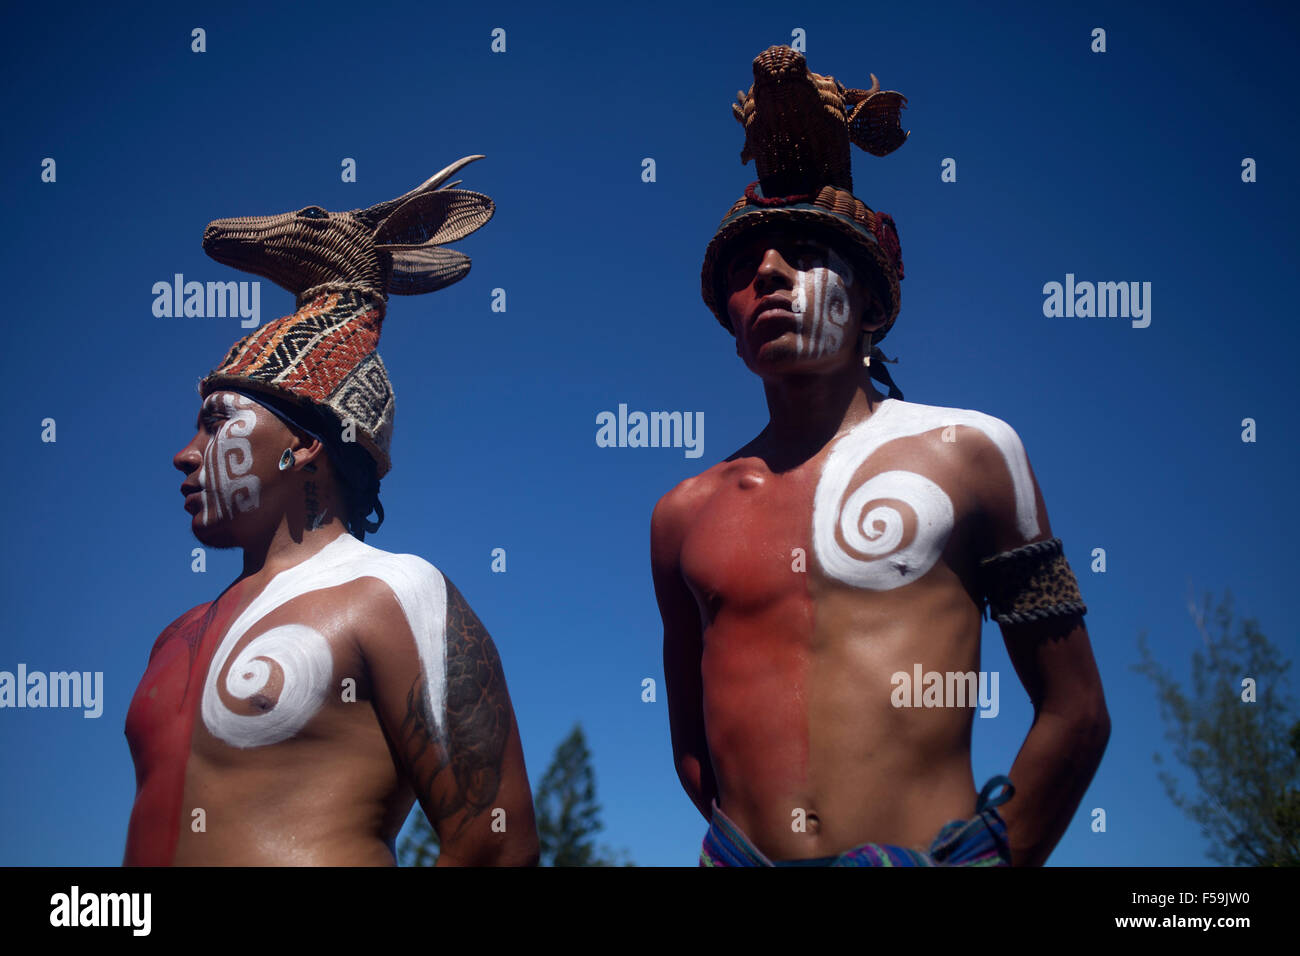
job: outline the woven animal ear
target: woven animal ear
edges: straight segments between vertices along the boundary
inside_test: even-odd
[[[469,257],[457,251],[431,244],[426,246],[402,249],[392,252],[392,270],[388,285],[388,293],[398,295],[416,295],[435,291],[462,279],[470,270],[471,262]]]
[[[420,185],[399,197],[381,202],[364,209],[357,210],[353,213],[365,221],[376,226],[381,223],[395,210],[412,197],[433,192],[443,185],[449,178],[469,163],[486,157],[480,154],[464,157],[441,170]],[[446,188],[456,184],[451,182]]]
[[[392,249],[413,248],[429,243],[439,244],[457,240],[477,230],[493,216],[495,207],[493,201],[486,195],[466,190],[443,189],[418,195],[406,200],[375,228],[374,241],[379,247]]]

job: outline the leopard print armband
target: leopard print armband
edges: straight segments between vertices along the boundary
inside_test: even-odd
[[[1022,623],[1086,613],[1076,579],[1063,553],[1060,538],[1051,538],[980,560],[979,573],[987,610],[999,624]]]

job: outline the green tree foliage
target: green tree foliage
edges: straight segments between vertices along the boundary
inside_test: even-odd
[[[594,837],[602,828],[590,752],[580,724],[560,743],[534,797],[542,866],[603,866],[618,865],[611,855],[597,848]]]
[[[546,866],[603,866],[632,865],[625,856],[596,845],[594,837],[602,828],[590,752],[580,725],[576,726],[559,745],[534,796],[535,811],[540,844],[540,864]],[[417,804],[413,811],[414,820],[409,834],[401,841],[398,859],[406,866],[433,866],[438,858],[438,838]]]
[[[432,828],[418,803],[412,810],[413,822],[410,831],[402,840],[398,848],[398,859],[403,866],[435,866],[441,849],[437,832]]]
[[[1245,618],[1234,629],[1230,591],[1212,613],[1208,594],[1203,612],[1188,604],[1203,645],[1192,654],[1191,686],[1186,691],[1151,653],[1145,631],[1137,638],[1141,661],[1132,668],[1154,682],[1175,759],[1190,771],[1196,787],[1191,795],[1181,792],[1173,775],[1162,769],[1159,776],[1172,802],[1200,825],[1210,844],[1210,857],[1225,865],[1276,866],[1300,865],[1300,721],[1295,721],[1285,678],[1290,664],[1260,630],[1255,619]],[[1254,701],[1250,703],[1247,679],[1254,681]],[[1212,636],[1206,621],[1211,619],[1216,634]],[[1159,754],[1153,755],[1157,765],[1163,764]]]

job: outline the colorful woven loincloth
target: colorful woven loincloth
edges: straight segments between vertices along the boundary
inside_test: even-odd
[[[948,822],[935,838],[928,852],[878,843],[866,843],[835,856],[785,861],[772,861],[761,853],[715,803],[710,827],[703,841],[699,865],[713,867],[770,866],[834,866],[857,867],[920,866],[1010,866],[1010,853],[1005,823],[995,809],[1014,796],[1014,788],[1007,777],[999,775],[990,779],[980,793],[974,818]],[[991,794],[999,786],[1006,790],[995,798]]]

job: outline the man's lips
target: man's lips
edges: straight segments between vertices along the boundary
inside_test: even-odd
[[[767,296],[759,301],[751,314],[751,322],[757,323],[769,313],[774,313],[795,315],[792,301],[779,296]]]
[[[750,327],[753,331],[765,334],[778,335],[788,331],[798,331],[801,325],[800,315],[794,311],[790,301],[779,297],[767,297],[759,302],[751,314]]]
[[[182,485],[180,489],[182,494],[185,496],[184,506],[187,511],[191,511],[192,499],[194,499],[193,504],[194,511],[201,505],[201,501],[198,497],[201,493],[202,489],[197,487]]]

